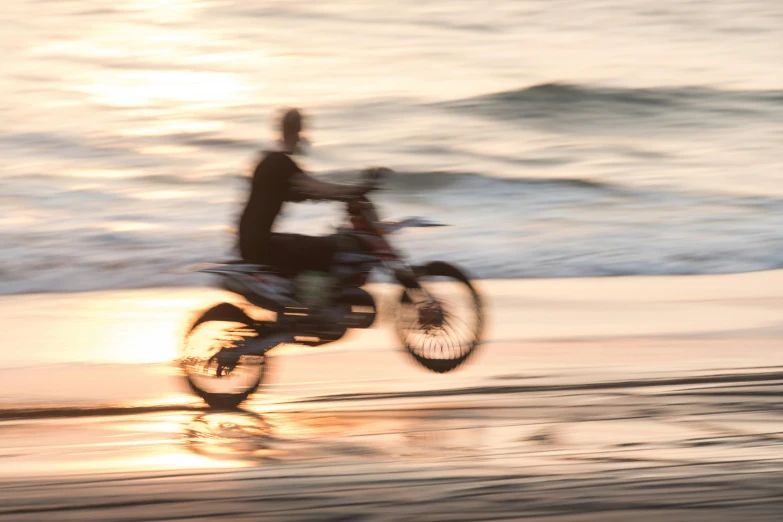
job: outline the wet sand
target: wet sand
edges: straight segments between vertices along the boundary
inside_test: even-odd
[[[451,376],[424,373],[393,349],[393,339],[385,329],[364,332],[327,350],[282,349],[274,359],[274,380],[239,413],[209,412],[184,392],[164,356],[129,364],[129,355],[105,353],[97,365],[95,354],[112,339],[90,329],[90,317],[112,332],[119,325],[146,340],[143,324],[174,335],[180,314],[204,294],[192,289],[0,298],[6,324],[3,351],[53,302],[61,303],[59,348],[83,353],[90,366],[63,358],[53,367],[19,357],[17,368],[0,370],[0,520],[567,520],[714,521],[780,520],[783,499],[783,272],[730,276],[502,282],[484,282],[492,316],[487,345],[471,365]]]

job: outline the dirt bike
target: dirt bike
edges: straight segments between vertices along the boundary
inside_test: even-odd
[[[470,357],[481,343],[484,323],[484,313],[481,298],[466,274],[454,265],[438,261],[416,266],[410,266],[388,240],[390,235],[405,228],[443,226],[423,218],[410,218],[400,221],[381,221],[371,200],[364,197],[346,204],[348,222],[337,230],[341,243],[355,245],[350,251],[337,253],[330,277],[330,298],[327,305],[309,306],[303,303],[302,274],[286,274],[272,267],[239,261],[198,267],[198,271],[220,276],[220,287],[237,295],[240,302],[216,304],[198,313],[185,332],[179,362],[190,389],[211,406],[217,408],[235,408],[258,389],[268,371],[266,354],[273,348],[285,344],[316,346],[337,341],[352,329],[365,329],[374,325],[378,309],[375,298],[364,288],[372,271],[385,270],[400,288],[394,319],[395,330],[406,352],[420,365],[433,372],[446,373],[458,368]]]

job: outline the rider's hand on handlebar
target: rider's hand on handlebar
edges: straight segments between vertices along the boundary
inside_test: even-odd
[[[379,188],[381,183],[382,178],[392,172],[391,169],[379,167],[362,170],[363,182],[351,188],[350,193],[346,194],[343,200],[350,203],[360,201],[366,199],[365,196],[370,192]]]

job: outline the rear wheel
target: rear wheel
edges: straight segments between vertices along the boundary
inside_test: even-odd
[[[470,278],[454,266],[441,262],[434,262],[417,269],[419,288],[406,288],[401,297],[396,322],[397,332],[407,352],[420,364],[432,372],[445,373],[454,370],[468,360],[480,344],[483,332],[484,314],[480,296],[471,283]]]
[[[235,408],[257,390],[268,370],[266,356],[250,355],[242,353],[248,343],[262,341],[258,334],[256,322],[237,306],[229,303],[221,303],[201,312],[189,327],[183,341],[180,363],[191,390],[213,408],[228,409]]]

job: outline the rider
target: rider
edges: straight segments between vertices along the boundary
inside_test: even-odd
[[[313,200],[351,201],[361,197],[374,187],[370,184],[350,185],[325,182],[307,174],[292,160],[292,155],[299,152],[303,119],[299,109],[289,109],[283,116],[281,122],[281,138],[277,150],[266,152],[254,171],[250,195],[241,217],[239,225],[239,250],[242,258],[249,263],[271,265],[285,273],[298,273],[302,271],[329,271],[338,246],[336,237],[322,237],[279,233],[273,232],[273,226],[285,203]]]

